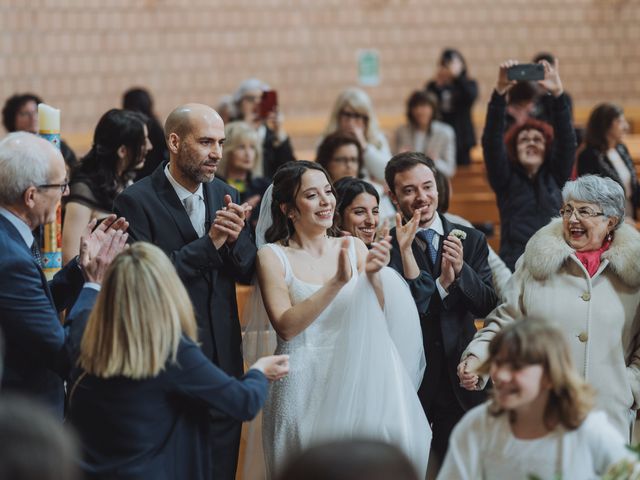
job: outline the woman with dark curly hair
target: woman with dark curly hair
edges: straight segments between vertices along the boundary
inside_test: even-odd
[[[65,215],[63,227],[62,246],[63,264],[78,255],[80,231],[92,218],[101,219],[112,213],[113,199],[131,183],[136,173],[144,164],[146,153],[153,148],[148,137],[146,119],[142,114],[126,110],[112,109],[105,113],[96,126],[92,148],[71,175],[69,196],[65,198]]]

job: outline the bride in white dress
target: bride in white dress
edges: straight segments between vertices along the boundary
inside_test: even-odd
[[[273,477],[290,455],[318,442],[342,438],[377,438],[396,445],[409,456],[421,477],[425,476],[431,437],[431,432],[416,393],[425,367],[419,318],[408,287],[394,271],[385,267],[389,259],[390,244],[387,238],[374,244],[370,250],[356,237],[334,238],[335,198],[332,185],[322,167],[312,162],[299,161],[287,164],[275,174],[273,187],[265,195],[258,225],[258,244],[263,233],[268,243],[258,251],[257,271],[259,288],[253,302],[257,318],[262,308],[277,335],[277,354],[289,354],[290,372],[287,377],[271,386],[263,414],[263,445],[268,476]],[[246,343],[270,337],[254,318],[244,340],[245,355],[250,349]]]

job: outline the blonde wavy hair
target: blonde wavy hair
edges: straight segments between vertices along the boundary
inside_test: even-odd
[[[573,364],[569,348],[563,332],[545,320],[533,318],[524,318],[504,328],[494,337],[489,346],[489,357],[478,370],[485,375],[490,372],[491,364],[497,361],[506,363],[516,370],[531,365],[541,365],[551,384],[548,401],[544,413],[544,424],[550,431],[558,422],[571,431],[580,426],[594,405],[594,393],[592,389],[579,374]],[[489,412],[496,416],[505,413],[494,397],[490,401]]]
[[[355,87],[351,87],[342,91],[337,98],[334,104],[329,120],[328,124],[323,133],[323,138],[337,131],[338,129],[340,112],[346,107],[349,107],[357,113],[367,116],[366,126],[364,134],[368,142],[373,144],[378,148],[382,147],[381,138],[385,137],[380,128],[369,95],[361,89]]]
[[[159,248],[149,243],[137,242],[117,256],[108,269],[95,306],[89,318],[81,343],[79,362],[80,367],[89,374],[104,378],[121,376],[137,380],[156,376],[163,370],[168,360],[175,362],[180,340],[183,334],[196,342],[197,328],[193,308],[188,294],[169,259]]]
[[[258,133],[251,125],[243,121],[235,121],[225,125],[225,141],[223,151],[223,155],[218,166],[218,171],[219,175],[225,178],[227,177],[230,158],[233,153],[241,143],[247,141],[252,144],[255,151],[255,161],[252,170],[252,175],[257,176],[262,176],[262,147]]]

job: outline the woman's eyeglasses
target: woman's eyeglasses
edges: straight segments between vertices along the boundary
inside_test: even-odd
[[[583,207],[576,209],[570,206],[566,206],[559,210],[560,215],[564,218],[569,220],[575,213],[576,219],[586,218],[590,218],[600,216],[605,216],[604,212],[598,212],[588,207]]]
[[[341,111],[339,116],[349,119],[368,121],[368,116],[366,115],[355,112],[345,111]]]

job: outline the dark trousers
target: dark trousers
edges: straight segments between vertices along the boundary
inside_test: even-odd
[[[451,381],[444,370],[439,377],[435,395],[430,403],[425,409],[426,416],[432,428],[432,438],[431,449],[436,455],[441,465],[444,460],[448,448],[448,443],[452,430],[465,413],[454,393]]]
[[[217,412],[212,411],[210,416],[211,420],[209,431],[210,446],[211,450],[212,476],[212,480],[235,480],[239,449],[242,423],[225,416]]]

